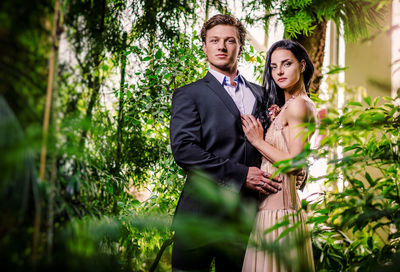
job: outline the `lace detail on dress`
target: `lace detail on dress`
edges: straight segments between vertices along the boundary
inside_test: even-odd
[[[280,112],[278,115],[272,123],[265,134],[265,141],[272,145],[274,145],[274,142],[275,132],[283,129],[282,118],[282,116]]]
[[[272,122],[270,126],[265,134],[265,141],[272,145],[275,145],[273,144],[274,132],[277,131],[281,130],[283,129],[282,116],[283,115],[282,112],[284,112],[288,106],[289,104],[293,99],[294,98],[290,98],[282,107],[279,113],[276,117]]]

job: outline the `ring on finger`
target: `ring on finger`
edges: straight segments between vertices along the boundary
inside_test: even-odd
[[[265,183],[265,182],[262,181],[261,187],[264,187]]]

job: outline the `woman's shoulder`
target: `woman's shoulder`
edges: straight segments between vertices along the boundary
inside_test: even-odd
[[[286,113],[287,117],[290,118],[290,117],[298,119],[298,118],[305,119],[309,119],[313,117],[314,117],[316,108],[314,103],[309,97],[305,95],[301,95],[301,96],[294,97],[287,106]]]

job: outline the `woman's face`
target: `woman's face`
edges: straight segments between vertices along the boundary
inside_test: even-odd
[[[301,78],[301,74],[305,68],[305,62],[303,59],[300,63],[290,50],[278,48],[272,53],[271,58],[270,69],[272,77],[275,82],[281,89],[288,90],[295,86],[299,81]]]

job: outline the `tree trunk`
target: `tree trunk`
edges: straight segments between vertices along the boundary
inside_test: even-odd
[[[86,112],[86,118],[89,124],[91,124],[93,112],[93,110],[98,101],[101,86],[100,69],[100,65],[103,58],[104,52],[104,44],[102,44],[101,47],[99,46],[96,47],[96,52],[91,56],[94,56],[93,66],[92,68],[98,72],[94,74],[92,83],[89,79],[88,87],[92,90],[91,95],[89,99],[88,106]],[[101,18],[99,24],[99,35],[102,35],[105,29],[106,2],[107,1],[103,0],[101,4],[102,4]],[[82,130],[79,147],[83,148],[88,132],[88,128],[87,127]]]
[[[322,71],[321,71],[324,59],[324,52],[325,42],[327,23],[326,21],[322,21],[316,25],[316,28],[310,36],[302,35],[297,35],[297,38],[291,39],[298,42],[304,46],[308,53],[314,65],[315,70],[313,76],[311,80],[310,91],[313,92],[318,92],[320,85],[322,77]]]
[[[209,12],[210,4],[210,0],[205,0],[205,17],[204,22],[206,22],[209,18]]]
[[[123,112],[125,92],[124,93],[125,87],[125,74],[127,61],[127,57],[124,53],[127,46],[127,34],[128,33],[124,32],[123,37],[123,47],[121,51],[121,76],[120,83],[119,106],[118,113],[117,136],[117,147],[116,162],[114,170],[115,173],[119,170],[121,162],[122,148],[122,143],[123,139],[122,130],[124,122],[123,117],[124,119],[124,112]]]
[[[100,75],[99,68],[99,63],[98,65],[93,68],[96,69],[98,73],[94,76],[92,83],[93,84],[89,84],[89,88],[93,90],[92,91],[89,99],[88,104],[86,111],[86,118],[88,123],[91,124],[93,112],[93,109],[98,101],[100,90],[101,85],[100,84],[100,78],[99,73]],[[83,149],[84,145],[87,135],[89,128],[85,127],[82,132],[81,135],[80,144],[79,146]]]

